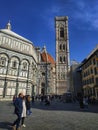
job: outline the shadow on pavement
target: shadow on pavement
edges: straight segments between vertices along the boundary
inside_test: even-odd
[[[51,103],[50,105],[45,105],[44,103],[36,102],[32,105],[32,108],[40,109],[45,110],[50,110],[65,111],[72,111],[81,112],[85,112],[98,113],[98,105],[89,105],[88,108],[84,108],[82,110],[79,106],[79,104],[75,103],[64,103],[60,102],[56,104],[57,103],[53,104],[55,103]]]
[[[7,130],[11,130],[11,126],[10,128],[11,124],[10,122],[0,122],[0,128],[1,130],[6,129]]]

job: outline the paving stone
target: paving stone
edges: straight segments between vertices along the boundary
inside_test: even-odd
[[[64,103],[56,101],[53,101],[50,106],[45,106],[44,104],[40,104],[40,102],[35,102],[31,110],[32,110],[32,114],[29,116],[27,116],[25,120],[26,128],[22,128],[22,130],[98,130],[98,105],[89,105],[89,106],[88,110],[84,109],[80,109],[78,103]],[[16,119],[16,115],[14,113],[14,107],[11,101],[0,101],[0,130],[10,130],[12,129],[8,126]]]

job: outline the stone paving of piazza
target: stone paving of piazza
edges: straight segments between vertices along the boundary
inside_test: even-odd
[[[56,101],[53,101],[50,106],[46,106],[43,104],[38,103],[40,102],[35,102],[31,110],[32,110],[32,114],[26,118],[25,122],[26,126],[26,128],[21,128],[21,130],[98,130],[98,105],[89,105],[89,106],[88,110],[85,109],[81,110],[78,103],[64,103]],[[0,130],[12,130],[9,126],[16,118],[15,114],[13,114],[14,110],[14,108],[11,102],[12,101],[0,101]]]

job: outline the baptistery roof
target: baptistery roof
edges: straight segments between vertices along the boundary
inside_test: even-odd
[[[10,21],[6,26],[6,28],[4,29],[0,29],[0,33],[1,31],[3,33],[11,36],[17,38],[26,42],[28,42],[32,44],[33,43],[29,40],[23,37],[16,33],[11,30],[11,26]]]

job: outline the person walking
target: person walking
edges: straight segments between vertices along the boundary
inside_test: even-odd
[[[78,95],[78,99],[81,110],[82,109],[84,108],[83,99],[83,97],[81,93]]]
[[[32,111],[31,113],[31,102],[30,95],[27,95],[26,98],[26,103],[27,115],[31,115]]]
[[[84,96],[83,100],[84,108],[88,109],[88,97],[86,96]]]
[[[34,95],[32,95],[32,106],[34,103]]]
[[[13,97],[13,105],[15,100],[16,100],[17,96],[15,94]]]
[[[21,120],[21,125],[22,127],[26,127],[26,125],[24,123],[26,116],[26,100],[24,95],[23,98],[23,109],[21,117],[22,117]]]
[[[19,93],[18,98],[16,98],[15,102],[14,100],[15,111],[14,111],[17,116],[17,118],[12,125],[13,130],[20,130],[21,114],[22,116],[23,106],[23,93]]]

